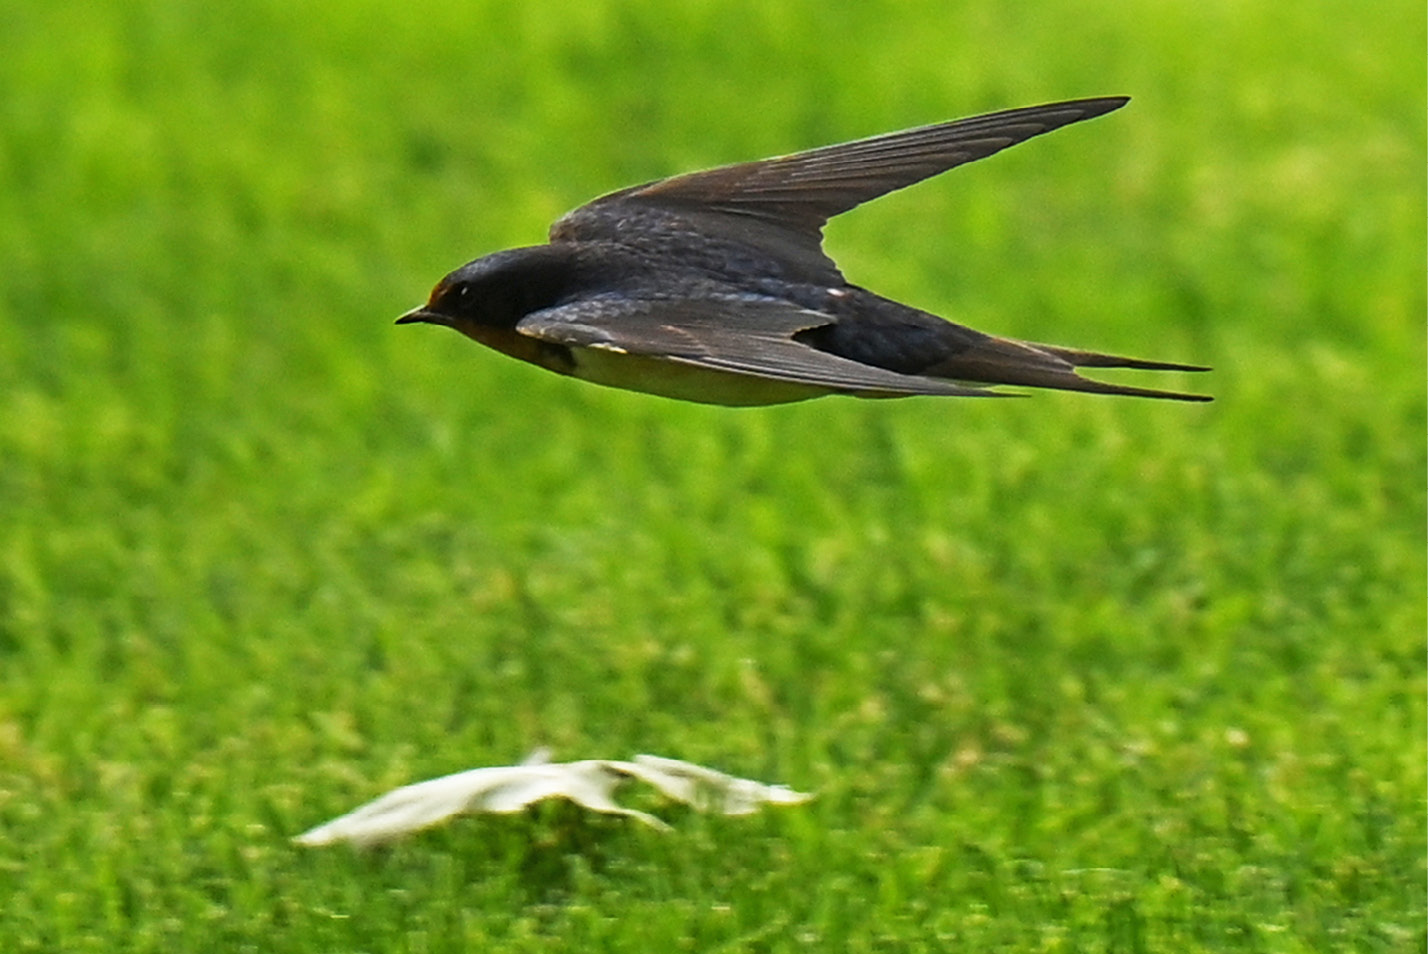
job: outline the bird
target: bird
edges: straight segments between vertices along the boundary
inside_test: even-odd
[[[461,266],[440,279],[424,304],[398,317],[397,324],[443,324],[488,347],[551,371],[599,384],[699,403],[732,406],[773,405],[829,395],[885,398],[916,396],[1006,396],[1000,385],[1190,401],[1212,400],[1205,395],[1104,382],[1079,375],[1081,367],[1183,372],[1207,371],[1202,366],[1132,358],[987,334],[882,296],[848,281],[822,247],[822,229],[830,219],[878,197],[1070,124],[1101,116],[1127,104],[1126,96],[1064,101],[996,112],[756,161],[733,164],[658,180],[608,193],[562,216],[550,229],[547,244],[496,251]]]

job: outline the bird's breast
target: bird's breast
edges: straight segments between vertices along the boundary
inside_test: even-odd
[[[481,344],[520,360],[528,362],[557,373],[568,375],[575,373],[576,365],[569,348],[563,345],[540,340],[520,333],[511,328],[468,322],[453,325],[458,331]]]

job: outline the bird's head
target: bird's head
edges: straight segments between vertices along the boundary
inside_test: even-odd
[[[436,285],[426,303],[402,315],[395,323],[428,323],[446,325],[460,330],[464,327],[512,327],[528,313],[555,305],[570,285],[573,264],[564,250],[545,245],[497,252],[466,264],[447,275]]]

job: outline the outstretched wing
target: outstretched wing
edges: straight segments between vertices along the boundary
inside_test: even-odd
[[[697,300],[671,299],[640,300],[594,298],[528,315],[516,325],[517,332],[544,341],[619,356],[633,356],[671,364],[670,374],[651,375],[648,362],[603,361],[600,370],[575,371],[577,375],[608,385],[685,397],[679,384],[664,388],[651,387],[653,380],[676,380],[679,367],[808,387],[810,396],[829,391],[876,396],[926,395],[989,396],[992,392],[943,380],[906,375],[841,357],[793,340],[795,333],[828,323],[828,316],[785,302],[753,296],[732,296]],[[721,386],[722,398],[692,398],[716,403],[766,403],[756,398],[745,399]]]
[[[737,240],[814,273],[837,269],[821,250],[821,230],[829,219],[875,198],[1069,124],[1099,116],[1123,106],[1129,97],[1104,97],[1015,109],[819,148],[787,156],[720,167],[632,187],[601,197],[561,218],[551,229],[551,242],[594,240],[638,242],[641,231],[663,234],[684,231]]]

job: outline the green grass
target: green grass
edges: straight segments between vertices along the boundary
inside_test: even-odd
[[[1425,946],[1424,14],[1421,5],[1078,3],[522,3],[204,4],[19,2],[0,22],[0,798],[0,934],[6,951],[720,950],[1421,951]],[[435,329],[390,326],[447,270],[480,253],[541,240],[549,220],[596,194],[646,178],[1015,105],[1120,92],[1132,106],[860,210],[830,227],[830,246],[852,279],[987,331],[1214,365],[1209,407],[1043,394],[1023,401],[824,401],[745,412],[678,404],[548,376]],[[677,813],[669,836],[551,806],[528,817],[465,820],[376,853],[297,850],[287,838],[396,784],[520,757],[540,744],[564,759],[655,752],[821,793],[812,805],[737,820]]]

